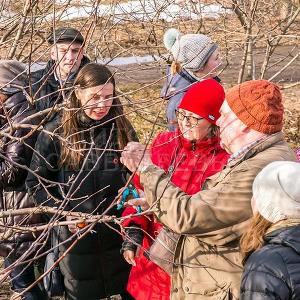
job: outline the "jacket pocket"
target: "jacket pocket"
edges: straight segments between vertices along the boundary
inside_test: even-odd
[[[213,282],[205,283],[206,282],[201,283],[197,283],[189,281],[187,281],[184,285],[183,289],[186,294],[190,294],[201,295],[201,299],[222,300],[232,300],[233,298],[230,289],[230,283],[225,282],[221,282],[214,284],[211,283]]]

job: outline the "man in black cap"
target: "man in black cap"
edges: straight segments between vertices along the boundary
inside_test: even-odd
[[[90,61],[84,54],[84,39],[81,33],[76,29],[68,27],[69,28],[58,28],[49,36],[48,41],[51,46],[50,53],[51,58],[44,69],[35,72],[31,74],[31,94],[34,100],[35,106],[37,111],[42,111],[52,107],[56,104],[61,103],[68,92],[69,88],[73,85],[73,82],[80,68]],[[48,115],[48,120],[50,116],[49,112],[45,111],[45,116]],[[50,113],[52,117],[54,115]]]

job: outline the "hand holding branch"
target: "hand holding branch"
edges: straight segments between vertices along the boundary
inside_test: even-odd
[[[139,175],[141,168],[148,166],[153,164],[151,159],[149,150],[145,148],[147,147],[146,146],[140,143],[136,142],[131,142],[126,145],[126,146],[123,151],[121,157],[121,161],[130,171],[135,172]]]

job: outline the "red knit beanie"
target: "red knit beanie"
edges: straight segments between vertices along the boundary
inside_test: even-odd
[[[283,116],[284,110],[282,102],[282,96],[278,86],[275,84],[266,80],[251,80],[253,81],[248,81],[233,87],[226,92],[226,99],[231,109],[242,122],[250,128],[262,133],[271,134],[281,131],[283,126]]]
[[[225,93],[223,87],[216,80],[212,79],[208,79],[194,84],[188,89],[183,98],[178,108],[184,109],[196,114],[214,124],[216,123],[216,121],[220,116],[219,110],[225,98]]]

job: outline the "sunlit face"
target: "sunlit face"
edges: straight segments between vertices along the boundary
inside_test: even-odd
[[[222,63],[222,60],[218,49],[216,49],[211,55],[205,65],[198,71],[194,73],[200,75],[200,77],[204,75],[207,75],[207,77],[215,77],[217,74],[218,69]]]
[[[237,143],[237,140],[242,133],[241,131],[241,127],[242,123],[232,111],[228,104],[226,100],[225,100],[222,105],[220,109],[220,113],[221,115],[217,121],[216,123],[220,128],[220,137],[221,141],[220,143],[222,148],[224,148],[227,152],[232,153],[233,146]]]
[[[107,115],[112,105],[113,101],[113,95],[114,87],[112,83],[108,83],[106,84],[84,89],[78,88],[75,92],[77,97],[80,101],[81,105],[85,112],[88,117],[94,120],[100,120]]]
[[[66,79],[71,72],[77,72],[81,63],[83,56],[83,51],[82,44],[76,42],[70,43],[72,42],[61,42],[56,44],[51,47],[51,59],[55,60],[57,63],[56,73],[60,79]]]
[[[202,140],[206,138],[208,136],[210,127],[211,127],[211,123],[209,122],[205,119],[198,115],[187,110],[182,109],[178,109],[177,117],[179,128],[184,138],[191,141],[194,140]]]

